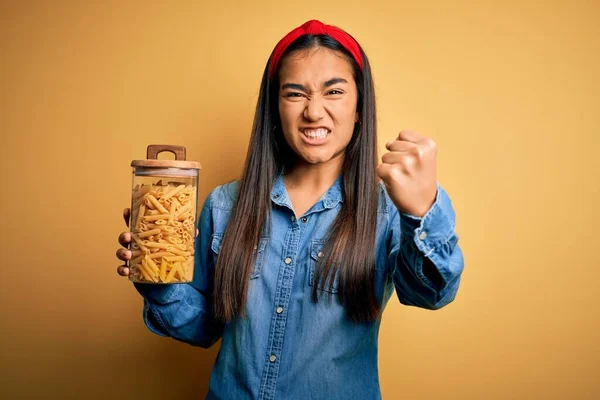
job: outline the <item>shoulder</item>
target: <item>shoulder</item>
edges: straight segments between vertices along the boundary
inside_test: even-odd
[[[240,179],[231,181],[218,186],[213,189],[210,193],[208,197],[210,204],[211,208],[216,208],[226,210],[232,210],[239,191],[240,183]]]

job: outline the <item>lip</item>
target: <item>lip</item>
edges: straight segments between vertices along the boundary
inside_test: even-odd
[[[305,143],[309,145],[321,145],[325,144],[328,140],[331,133],[330,129],[324,126],[319,126],[315,127],[304,127],[299,129],[301,134],[302,135],[300,135]],[[304,131],[308,129],[326,129],[328,132],[325,138],[311,138],[304,134]]]

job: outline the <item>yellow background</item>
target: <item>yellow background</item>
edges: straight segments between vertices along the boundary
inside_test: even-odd
[[[433,138],[439,145],[439,180],[450,194],[458,216],[457,229],[467,265],[456,302],[437,312],[400,306],[395,296],[385,312],[380,339],[380,377],[384,399],[591,399],[600,397],[600,362],[598,294],[600,271],[598,238],[600,89],[600,5],[594,1],[497,2],[437,1],[356,2],[319,0],[293,3],[277,1],[231,2],[50,2],[3,2],[0,9],[1,89],[2,244],[0,398],[132,398],[149,399],[203,398],[218,345],[208,351],[152,335],[141,320],[142,300],[127,280],[116,276],[117,235],[126,228],[120,214],[130,201],[130,160],[144,157],[147,143],[185,144],[189,159],[201,161],[201,202],[213,187],[239,176],[245,155],[262,71],[273,46],[286,32],[313,17],[349,30],[365,48],[374,69],[379,110],[380,149],[402,129],[411,129]]]

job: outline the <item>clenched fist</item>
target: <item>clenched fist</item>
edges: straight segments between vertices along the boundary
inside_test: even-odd
[[[382,156],[382,162],[377,168],[378,175],[385,184],[391,199],[400,211],[418,217],[424,216],[434,203],[437,192],[437,147],[433,140],[409,131],[401,131],[396,140],[387,143],[386,148],[390,151]]]

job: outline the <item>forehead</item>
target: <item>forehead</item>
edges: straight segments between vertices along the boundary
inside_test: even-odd
[[[294,81],[303,83],[308,82],[320,83],[335,77],[339,77],[346,78],[350,83],[353,78],[353,70],[351,65],[343,54],[344,53],[321,47],[298,51],[291,54],[282,61],[279,73],[279,79],[281,83]]]

